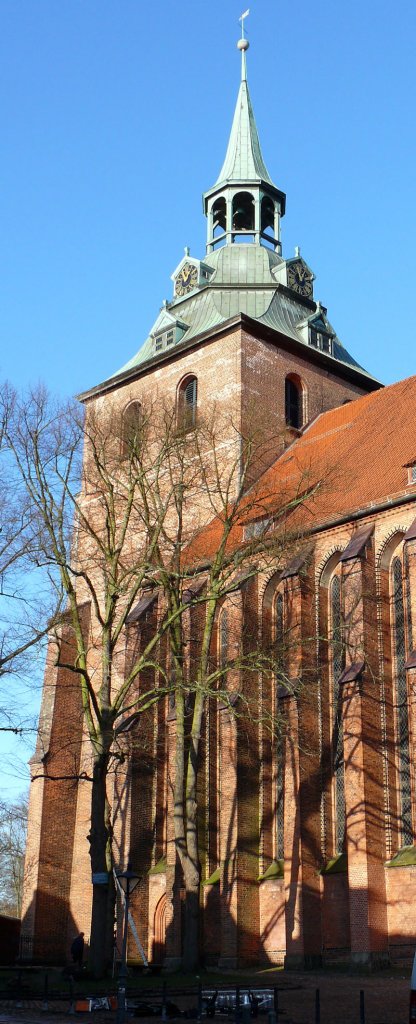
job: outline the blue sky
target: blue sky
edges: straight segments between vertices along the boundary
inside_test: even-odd
[[[41,380],[64,396],[97,384],[126,362],[145,339],[164,298],[172,295],[171,275],[188,244],[193,255],[204,255],[205,227],[200,194],[214,183],[223,160],[239,83],[238,18],[246,4],[230,0],[213,0],[209,3],[126,0],[0,0],[0,228],[0,373],[18,386]],[[253,0],[246,24],[249,40],[248,79],[265,160],[275,184],[287,193],[287,213],[282,225],[283,255],[292,255],[296,244],[316,274],[315,294],[328,308],[329,317],[346,348],[385,384],[416,372],[415,330],[411,315],[416,270],[416,217],[414,191],[416,148],[414,127],[416,4],[353,0],[343,5],[327,0],[286,4],[278,0]]]
[[[239,57],[236,47],[242,4],[236,0],[150,4],[131,0],[2,0],[0,12],[1,171],[0,218],[3,243],[1,252],[0,373],[18,384],[42,379],[54,390],[71,394],[97,383],[126,362],[144,340],[165,296],[171,296],[170,276],[188,244],[197,256],[204,253],[205,227],[200,194],[214,182],[224,155],[238,87]],[[396,3],[352,0],[344,5],[322,0],[288,5],[276,0],[254,0],[246,23],[249,40],[249,83],[266,163],[277,185],[287,192],[287,213],[282,225],[284,254],[292,255],[296,243],[317,275],[315,289],[344,344],[364,366],[386,383],[415,372],[410,311],[415,274],[415,63],[416,5],[400,0]]]

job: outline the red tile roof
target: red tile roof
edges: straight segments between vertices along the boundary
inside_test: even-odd
[[[307,530],[351,515],[360,510],[371,512],[371,507],[385,501],[395,501],[400,495],[413,494],[416,502],[416,485],[408,486],[405,465],[414,457],[416,424],[416,377],[411,377],[329,411],[320,415],[259,479],[245,499],[247,520],[264,515],[276,515],[288,501],[294,500],[297,506],[290,516],[291,529]],[[211,556],[223,531],[219,520],[214,520],[192,543],[193,557]],[[243,525],[233,531],[232,547],[243,540]],[[297,496],[303,493],[309,496],[297,502]]]

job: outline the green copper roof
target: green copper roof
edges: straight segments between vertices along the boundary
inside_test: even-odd
[[[214,188],[226,182],[237,181],[251,182],[261,180],[275,187],[269,175],[263,159],[253,110],[247,83],[244,79],[240,85],[228,146],[224,162]]]
[[[297,342],[302,349],[310,349],[303,330],[305,316],[311,316],[313,310],[309,309],[279,285],[276,276],[284,261],[277,253],[260,245],[248,244],[237,244],[230,246],[224,246],[204,258],[204,263],[211,267],[213,272],[207,284],[184,297],[173,300],[162,313],[172,321],[181,322],[185,328],[180,342],[190,342],[198,336],[218,327],[242,313]],[[150,361],[158,359],[154,344],[155,325],[137,353],[114,376],[138,369]],[[325,356],[329,370],[334,369],[338,363],[353,367],[373,379],[348,352],[334,332],[334,354]],[[155,322],[160,330],[160,316]]]
[[[203,262],[192,257],[192,262],[199,270],[198,284],[193,291],[165,303],[147,337],[135,355],[115,374],[99,387],[110,385],[122,376],[158,362],[161,355],[165,358],[177,349],[237,318],[242,314],[294,341],[303,349],[309,349],[309,322],[323,316],[323,328],[333,340],[333,351],[322,354],[329,372],[336,370],[337,362],[354,368],[374,380],[350,355],[336,336],[325,316],[326,311],[288,291],[286,262],[279,253],[280,243],[276,243],[276,251],[258,243],[260,232],[255,233],[255,241],[247,244],[235,242],[235,233],[229,225],[225,232],[226,244],[216,249],[214,236]],[[206,212],[210,200],[220,191],[239,192],[237,185],[256,193],[258,203],[260,191],[271,192],[280,207],[280,215],[284,214],[285,196],[273,184],[264,162],[246,78],[246,52],[248,45],[244,32],[237,46],[242,52],[242,74],[232,126],[225,159],[216,183],[204,196]],[[241,18],[243,29],[248,10]],[[191,259],[188,249],[184,259]]]

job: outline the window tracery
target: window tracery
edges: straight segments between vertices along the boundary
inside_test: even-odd
[[[410,593],[404,579],[402,559],[402,554],[395,553],[391,561],[390,574],[391,637],[396,734],[400,824],[401,837],[403,845],[411,845],[413,841],[411,777],[409,733],[409,719],[406,668],[407,648],[406,624],[410,633],[411,621],[409,601]]]
[[[345,664],[345,654],[342,631],[341,579],[339,571],[332,576],[329,588],[329,625],[328,638],[330,658],[330,680],[332,695],[332,729],[331,744],[334,797],[334,836],[336,853],[343,853],[345,841],[345,793],[343,739],[342,708],[342,696],[339,680]]]
[[[141,415],[141,403],[136,400],[129,403],[123,413],[122,422],[122,454],[126,456],[134,450],[138,443],[140,438],[141,424],[142,420]]]
[[[277,726],[276,749],[276,857],[278,861],[284,858],[284,783],[285,761],[285,742],[282,718],[282,697],[279,693],[279,688],[284,681],[284,596],[282,592],[277,592],[274,603],[274,638],[276,669],[276,706]]]

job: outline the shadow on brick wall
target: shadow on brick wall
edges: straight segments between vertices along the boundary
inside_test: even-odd
[[[22,921],[19,951],[19,961],[23,963],[61,965],[71,962],[70,946],[73,940],[79,933],[79,929],[74,920],[69,910],[67,901],[40,889],[36,893],[36,900],[28,909]],[[84,953],[84,963],[88,958],[88,942],[85,940]]]

